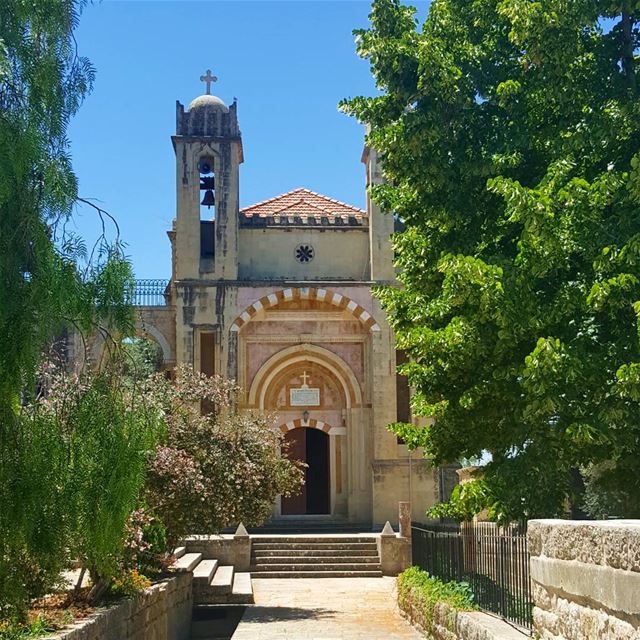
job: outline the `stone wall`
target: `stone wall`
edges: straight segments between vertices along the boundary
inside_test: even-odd
[[[640,640],[640,521],[585,521],[539,520],[529,522],[528,535],[534,603],[534,629],[541,640]]]
[[[246,535],[230,535],[226,534],[216,535],[203,535],[189,536],[182,541],[188,553],[201,553],[204,559],[217,559],[220,565],[233,565],[237,572],[249,572],[251,561],[251,538]]]
[[[97,610],[93,615],[77,622],[61,633],[42,640],[189,640],[193,602],[192,595],[192,573],[180,574],[152,586],[139,595],[114,606]]]
[[[423,636],[431,640],[525,640],[528,636],[507,623],[491,615],[477,611],[458,611],[443,601],[435,605],[433,612],[432,619],[427,619],[425,612],[409,604],[407,610],[400,610],[401,614],[414,626],[419,629]]]

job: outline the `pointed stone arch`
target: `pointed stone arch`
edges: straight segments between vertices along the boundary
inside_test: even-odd
[[[380,331],[380,326],[366,309],[345,295],[322,288],[310,287],[303,287],[299,288],[291,288],[280,290],[262,297],[244,310],[235,320],[229,330],[236,333],[248,322],[261,311],[275,307],[282,303],[297,300],[316,300],[330,304],[340,309],[348,312],[361,322],[369,331],[376,332]]]

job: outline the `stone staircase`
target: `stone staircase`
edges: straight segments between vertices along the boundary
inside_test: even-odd
[[[254,600],[253,590],[250,572],[235,572],[234,567],[222,565],[215,559],[204,559],[202,553],[187,553],[185,547],[179,547],[174,551],[174,555],[177,559],[172,568],[177,571],[188,571],[193,573],[193,589],[194,605],[227,604],[252,604]]]
[[[258,535],[252,537],[251,565],[250,571],[253,578],[315,578],[344,577],[382,577],[379,554],[375,537],[368,535],[353,536],[313,535],[278,536]]]

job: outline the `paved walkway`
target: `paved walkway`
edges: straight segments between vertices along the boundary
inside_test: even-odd
[[[248,607],[231,640],[419,640],[422,636],[401,618],[395,606],[394,577],[378,578],[324,578],[302,579],[253,579],[256,605]]]

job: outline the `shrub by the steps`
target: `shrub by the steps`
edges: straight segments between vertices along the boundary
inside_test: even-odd
[[[444,603],[450,611],[461,611],[478,609],[473,600],[473,595],[468,583],[449,582],[445,583],[414,565],[407,569],[398,576],[397,581],[398,603],[400,609],[406,613],[412,623],[416,623],[428,634],[433,627],[434,612],[437,605]]]

